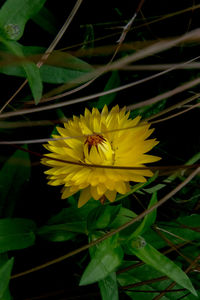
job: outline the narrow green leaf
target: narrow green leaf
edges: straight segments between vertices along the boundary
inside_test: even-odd
[[[89,103],[90,107],[95,107],[99,109],[102,109],[106,103],[107,106],[113,102],[115,98],[117,93],[112,93],[108,95],[101,96],[97,102],[95,102]],[[110,90],[114,88],[119,86],[120,84],[120,80],[118,71],[113,71],[104,89],[104,91]]]
[[[8,288],[9,281],[10,279],[11,271],[13,266],[14,260],[14,258],[9,259],[5,257],[7,256],[5,255],[0,255],[0,299],[4,300],[9,299],[8,297],[9,293],[7,292],[6,291]],[[3,296],[7,293],[7,298],[3,298]]]
[[[154,225],[154,223],[156,219],[156,215],[157,213],[155,209],[154,211],[146,215],[142,222],[133,233],[130,237],[130,239],[131,239],[143,234],[144,232],[150,228],[153,223]],[[155,204],[157,203],[157,194],[156,192],[152,195],[148,208],[150,208]]]
[[[149,244],[143,245],[145,246],[135,247],[135,240],[128,242],[128,249],[131,253],[135,255],[145,263],[149,265],[162,273],[167,276],[178,284],[184,288],[185,288],[190,291],[193,295],[197,296],[197,294],[190,280],[186,274],[182,271],[180,267],[175,264],[175,263],[165,256],[158,251]]]
[[[117,275],[117,279],[119,283],[122,287],[125,286],[129,286],[129,288],[126,292],[126,288],[124,291],[131,299],[138,300],[144,299],[147,300],[152,300],[160,294],[153,291],[162,291],[166,289],[172,282],[172,280],[167,278],[162,280],[153,280],[153,279],[162,277],[163,274],[151,267],[145,264],[139,265],[137,261],[124,261],[120,267],[120,269],[125,270],[125,272],[121,272]],[[162,297],[162,300],[176,300],[180,298],[186,293],[189,292],[185,290],[183,291],[176,291],[169,293],[165,293],[165,296]],[[176,285],[173,289],[181,289],[180,285]],[[131,266],[135,266],[132,269]],[[141,287],[139,284],[137,283],[141,283]],[[136,286],[132,286],[134,283]],[[147,282],[145,285],[145,280]]]
[[[57,31],[56,24],[56,20],[54,16],[47,8],[43,7],[42,7],[38,14],[36,14],[32,17],[31,18],[33,21],[43,29],[49,33],[55,36],[58,30]]]
[[[45,233],[49,231],[50,232],[57,232],[55,231],[62,232],[67,232],[82,233],[86,233],[86,222],[82,221],[76,221],[72,222],[67,222],[62,224],[50,225],[44,226],[39,229],[39,234]]]
[[[110,274],[106,277],[106,278],[98,282],[98,283],[100,290],[102,298],[102,300],[117,300],[119,299],[118,290],[118,286],[116,278],[116,273],[114,272]]]
[[[163,234],[174,244],[179,244],[184,242],[182,241],[191,241],[195,240],[200,241],[200,234],[198,230],[194,230],[200,226],[200,215],[195,214],[193,215],[179,218],[173,222],[167,222],[157,223],[158,230],[160,229],[159,228],[164,230]],[[159,249],[164,247],[167,246],[166,242],[155,232],[151,229],[147,230],[143,235],[146,241],[156,248]],[[190,227],[188,228],[184,227],[186,226]]]
[[[36,227],[34,222],[28,219],[12,218],[14,219],[8,218],[4,218],[6,219],[0,219],[0,253],[6,252],[10,250],[14,250],[21,249],[28,247],[34,244],[35,240],[35,227]]]
[[[18,149],[8,160],[3,166],[0,171],[0,216],[9,217],[13,214],[14,209],[16,201],[19,197],[21,193],[25,183],[29,180],[30,176],[30,161],[29,154]]]
[[[8,39],[17,40],[23,35],[25,25],[28,20],[40,10],[46,1],[47,0],[6,0],[0,10],[0,27],[5,33],[5,35]]]
[[[93,283],[102,280],[107,277],[110,273],[114,272],[121,262],[123,257],[123,252],[122,248],[116,245],[117,241],[117,235],[116,235],[99,244],[98,247],[91,247],[94,248],[91,253],[92,253],[92,258],[90,262],[86,268],[81,278],[80,285],[85,285]]]
[[[43,87],[39,68],[32,62],[25,62],[27,63],[22,63],[22,66],[24,70],[30,87],[35,103],[36,104],[38,104],[42,96],[42,93]],[[23,58],[24,56],[22,48],[20,44],[14,41],[9,41],[1,37],[0,40],[8,49],[10,52],[14,54],[20,58]],[[16,66],[14,69],[16,70]]]
[[[65,228],[65,224],[58,224],[60,225],[55,225],[45,226],[41,227],[37,232],[37,234],[44,238],[44,239],[55,242],[60,242],[69,240],[73,239],[76,235],[76,233],[68,231],[68,228]]]

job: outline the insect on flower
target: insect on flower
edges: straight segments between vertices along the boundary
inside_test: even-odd
[[[129,112],[127,112],[125,107],[120,110],[117,104],[109,113],[106,104],[101,113],[94,107],[91,112],[85,108],[85,113],[79,117],[74,116],[72,120],[64,123],[64,128],[57,127],[57,130],[60,135],[53,135],[54,140],[43,146],[52,153],[47,153],[41,162],[51,168],[45,172],[48,176],[48,185],[63,185],[61,192],[62,194],[61,198],[64,199],[74,194],[80,190],[80,195],[78,203],[78,207],[82,206],[91,198],[102,201],[105,198],[112,202],[115,200],[117,193],[124,194],[130,190],[130,182],[145,182],[147,177],[153,176],[153,172],[144,165],[150,163],[160,160],[160,157],[147,154],[158,142],[156,139],[147,139],[155,129],[149,129],[150,125],[146,122],[140,122],[140,115],[133,119],[129,119]],[[105,166],[144,167],[144,169],[117,169],[98,167],[97,165]],[[76,165],[70,164],[69,162],[81,163]],[[63,160],[58,162],[54,159]],[[81,165],[82,164],[87,164],[87,166]]]

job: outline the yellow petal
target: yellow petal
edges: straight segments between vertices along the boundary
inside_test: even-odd
[[[116,191],[111,191],[107,190],[105,194],[106,198],[111,202],[114,202],[116,197]]]
[[[96,200],[100,199],[100,198],[102,195],[98,193],[97,188],[98,187],[95,187],[91,186],[90,189],[91,194],[94,199]]]
[[[82,190],[81,189],[80,196],[78,202],[78,208],[79,208],[81,207],[89,201],[91,197],[90,190],[89,186],[88,188],[86,188]]]
[[[62,193],[61,199],[65,199],[71,196],[75,193],[76,193],[76,191],[72,192],[71,193],[70,188],[64,188],[63,192]]]

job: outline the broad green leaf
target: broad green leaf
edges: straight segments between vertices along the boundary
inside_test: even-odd
[[[113,102],[115,98],[117,93],[112,93],[107,95],[101,96],[97,102],[89,103],[90,107],[95,107],[99,109],[102,109],[106,103],[107,106]],[[104,89],[104,91],[107,91],[117,87],[120,85],[120,80],[119,76],[118,71],[113,71]]]
[[[110,274],[106,277],[106,278],[98,282],[98,283],[101,293],[102,300],[117,300],[119,299],[118,290],[118,286],[116,278],[116,273],[114,272]]]
[[[44,226],[38,229],[37,234],[46,239],[47,240],[55,242],[60,242],[69,240],[73,239],[76,235],[76,233],[69,231],[69,227],[64,224],[60,224],[58,225],[54,225]]]
[[[6,252],[10,250],[14,250],[21,249],[28,247],[34,244],[35,240],[35,227],[36,227],[34,222],[28,219],[12,218],[6,218],[4,219],[0,219],[0,253]]]
[[[60,84],[68,82],[80,77],[86,73],[92,70],[92,67],[86,62],[67,53],[57,51],[50,56],[43,66],[39,69],[41,78],[43,82],[54,84]],[[0,72],[4,74],[9,75],[21,77],[27,77],[26,73],[22,66],[18,65],[6,65],[0,66]],[[23,52],[26,57],[37,55],[40,55],[45,52],[45,49],[40,47],[23,47]],[[7,50],[3,49],[1,50],[5,52]],[[37,60],[38,62],[39,58],[38,56]]]
[[[5,300],[9,299],[8,296],[9,295],[8,291],[7,291],[10,278],[11,272],[13,266],[14,258],[8,259],[6,255],[0,255],[0,300]],[[7,297],[3,298],[7,293]]]
[[[29,154],[20,150],[17,150],[6,162],[3,166],[0,171],[0,215],[6,217],[10,217],[13,213],[16,201],[19,197],[25,184],[30,178],[30,161]]]
[[[156,219],[156,215],[157,213],[155,209],[154,211],[146,215],[141,223],[133,233],[130,237],[130,239],[138,236],[141,235],[150,228],[153,223],[154,225],[154,223]],[[151,198],[148,208],[150,208],[155,204],[157,203],[157,193],[154,193]]]
[[[13,299],[10,293],[9,287],[7,287],[2,296],[1,298],[0,296],[0,300],[13,300]]]
[[[34,63],[30,61],[31,62],[26,62],[22,63],[23,70],[25,71],[25,77],[27,78],[33,97],[36,105],[37,104],[38,104],[42,96],[42,92],[43,88],[42,82],[39,69]],[[0,41],[7,47],[9,51],[17,56],[17,57],[22,58],[24,57],[23,50],[20,44],[14,41],[10,41],[2,38],[3,37],[0,37]]]
[[[89,214],[87,220],[87,225],[88,231],[96,229],[102,229],[108,227],[110,223],[114,220],[119,212],[121,205],[113,206],[106,205],[108,206],[104,206],[98,207],[92,210]]]
[[[191,292],[192,294],[196,296],[197,294],[190,280],[187,275],[183,272],[179,266],[178,266],[171,260],[162,254],[154,248],[149,244],[147,244],[143,246],[138,246],[140,247],[135,246],[135,240],[132,241],[131,241],[127,244],[128,248],[128,251],[135,255],[145,263],[150,266],[154,268],[170,278],[171,279],[184,288],[185,288]]]
[[[40,10],[46,1],[47,0],[6,0],[0,10],[0,26],[1,30],[5,32],[5,35],[8,39],[17,40],[23,35],[25,25],[28,20]]]
[[[90,252],[92,258],[90,262],[86,268],[81,278],[80,285],[85,285],[93,283],[102,280],[107,277],[110,273],[114,272],[121,262],[123,257],[123,251],[121,247],[117,245],[117,235],[114,235],[116,236],[107,239],[91,249],[92,251]]]

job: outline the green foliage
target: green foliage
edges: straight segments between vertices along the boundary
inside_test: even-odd
[[[55,52],[50,59],[45,62],[39,70],[33,63],[25,63],[22,68],[19,64],[13,65],[6,65],[0,67],[0,72],[4,74],[13,76],[22,77],[26,77],[28,71],[31,71],[30,68],[34,68],[38,71],[31,72],[32,76],[39,76],[38,81],[40,77],[42,82],[54,84],[60,84],[68,82],[77,79],[82,76],[86,73],[92,70],[92,68],[89,64],[84,61],[69,54],[64,52]],[[26,47],[24,46],[20,48],[21,52],[19,50],[14,48],[17,44],[19,49],[19,44],[9,42],[5,42],[9,47],[10,52],[12,52],[17,55],[23,57],[24,54],[26,58],[27,57],[37,55],[41,55],[44,53],[45,49],[41,47]],[[30,79],[31,86],[35,93],[41,97],[41,85],[39,83],[38,92],[34,90],[34,79]],[[21,54],[23,50],[23,55]]]
[[[13,266],[14,260],[14,258],[8,259],[6,255],[4,254],[0,254],[0,291],[0,300],[7,300],[11,299],[10,294],[8,288],[11,272]]]
[[[18,149],[4,164],[0,171],[0,216],[6,217],[10,217],[13,213],[13,212],[17,199],[19,199],[20,195],[25,184],[29,180],[30,176],[30,163],[29,154]]]
[[[117,300],[119,299],[118,292],[118,286],[116,278],[116,273],[114,272],[110,274],[104,279],[99,281],[98,285],[99,285],[100,290],[102,298],[102,300]]]
[[[159,231],[159,228],[164,230],[164,233],[171,242],[175,244],[179,244],[184,242],[188,242],[196,240],[199,241],[200,237],[200,233],[199,233],[198,229],[200,222],[200,216],[195,214],[193,215],[179,218],[173,222],[161,222],[163,223],[157,225]],[[151,230],[143,235],[146,241],[150,243],[155,247],[158,249],[162,248],[166,246],[166,242],[157,234],[152,230]],[[197,230],[194,230],[196,226]]]
[[[74,238],[78,234],[87,234],[88,232],[87,218],[90,213],[94,210],[99,207],[98,203],[94,202],[90,202],[81,208],[71,207],[62,209],[61,212],[54,216],[48,220],[48,225],[43,226],[38,229],[37,234],[46,239],[52,241],[56,242],[61,241],[66,241]]]
[[[118,244],[118,236],[116,235],[110,238],[109,238],[102,242],[97,246],[92,247],[90,252],[92,258],[90,262],[86,268],[82,276],[80,281],[80,285],[85,285],[93,283],[104,279],[115,270],[120,264],[123,258],[123,253],[122,249]],[[92,239],[95,239],[101,236],[98,234],[93,234]]]
[[[52,35],[56,35],[57,31],[56,20],[53,14],[47,8],[43,7],[42,7],[38,13],[38,14],[33,15],[31,18],[34,22],[44,30],[51,34]]]
[[[29,0],[7,0],[1,8],[0,11],[0,27],[2,31],[4,31],[5,36],[9,39],[13,40],[17,40],[21,38],[23,34],[25,25],[28,20],[40,10],[46,1],[47,0],[33,0],[35,1]]]
[[[146,265],[137,266],[137,261],[124,261],[121,266],[122,269],[127,269],[126,272],[123,272],[117,275],[117,280],[123,288],[126,293],[131,299],[138,300],[142,299],[153,300],[159,293],[153,291],[164,291],[173,281],[164,276],[161,272],[156,270],[150,266],[145,264]],[[182,287],[176,284],[173,288],[174,292],[169,292],[164,295],[161,299],[170,300],[175,300],[182,297],[189,293],[185,290],[180,290]],[[198,299],[191,294],[189,294],[186,299],[193,300]],[[150,293],[147,292],[150,291]]]
[[[75,224],[64,223],[64,224],[44,226],[40,228],[37,232],[38,235],[47,240],[55,242],[61,242],[69,240],[73,240],[73,238],[77,235],[72,231],[76,230],[80,230],[82,223],[75,222]]]
[[[140,235],[141,235],[146,231],[155,223],[157,211],[155,210],[152,211],[152,212],[146,215],[141,223],[133,233],[132,235],[131,233],[130,239],[137,237]],[[150,208],[155,204],[157,203],[157,196],[156,192],[152,195],[148,208]]]
[[[128,249],[128,251],[135,255],[144,262],[162,273],[170,278],[184,288],[188,289],[191,293],[197,296],[197,294],[190,280],[186,274],[182,271],[180,267],[176,265],[173,261],[169,259],[164,255],[159,252],[153,247],[149,244],[141,243],[136,246],[135,240],[131,241],[129,241],[127,245]]]
[[[0,253],[6,252],[12,250],[22,249],[30,246],[34,244],[35,240],[35,233],[36,227],[35,223],[31,220],[30,219],[10,218],[6,218],[4,219],[0,219]]]
[[[106,206],[98,207],[92,210],[88,216],[87,221],[87,225],[88,231],[90,231],[98,229],[103,229],[109,226],[116,218],[119,213],[120,209],[121,209],[121,205],[116,205],[118,206]]]
[[[98,101],[96,102],[89,103],[90,108],[91,107],[95,107],[99,109],[102,109],[106,103],[107,106],[113,102],[117,94],[118,93],[110,93],[112,94],[105,95],[100,97]],[[113,71],[111,75],[108,80],[104,89],[105,92],[109,90],[113,89],[119,86],[120,82],[120,78],[119,75],[117,71]]]
[[[42,82],[39,69],[38,68],[34,63],[30,62],[25,62],[27,63],[22,63],[22,66],[28,81],[31,91],[35,101],[35,104],[38,104],[40,99],[41,99],[43,88]],[[16,55],[19,59],[23,59],[24,57],[23,50],[20,44],[15,41],[6,40],[6,39],[0,37],[0,41],[7,47],[10,52]]]

